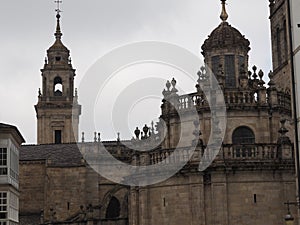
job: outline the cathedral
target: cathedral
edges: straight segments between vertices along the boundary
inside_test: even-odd
[[[270,0],[270,18],[273,70],[267,74],[257,68],[248,65],[250,46],[250,41],[227,21],[226,0],[222,0],[220,23],[208,36],[201,48],[205,63],[197,73],[199,78],[195,82],[194,92],[179,95],[176,86],[177,82],[174,78],[167,82],[162,94],[161,114],[158,123],[149,127],[146,125],[134,131],[135,137],[130,140],[102,141],[97,133],[93,142],[79,141],[79,120],[82,107],[77,99],[79,94],[74,86],[75,70],[70,59],[70,50],[62,43],[61,18],[59,11],[56,16],[57,21],[54,44],[48,49],[44,65],[41,70],[42,84],[35,107],[37,122],[37,145],[22,145],[20,149],[19,178],[19,220],[22,225],[66,224],[81,225],[238,225],[282,225],[287,211],[285,202],[296,202],[296,183],[293,123],[291,101],[291,64],[289,56],[289,44],[287,0]],[[126,165],[145,168],[160,165],[166,171],[141,173],[135,175],[135,185],[126,185],[126,180],[131,179],[121,168],[116,176],[121,178],[120,182],[109,179],[98,171],[92,159],[107,156],[97,154],[101,148],[106,148],[112,157]],[[147,185],[140,184],[139,180],[154,178],[161,181]],[[291,214],[296,215],[296,207],[291,207]],[[226,115],[221,113],[218,109],[224,107]],[[203,169],[199,169],[206,161],[210,161]],[[227,126],[222,125],[225,115]],[[212,83],[216,83],[218,88],[212,88]],[[178,171],[172,169],[182,164]],[[193,134],[191,138],[185,138],[189,133]],[[194,111],[197,115],[196,120],[192,115]],[[147,151],[138,151],[134,149],[147,149]],[[171,176],[167,176],[170,171],[175,173]],[[214,149],[219,148],[215,156]],[[165,174],[167,179],[161,179]]]

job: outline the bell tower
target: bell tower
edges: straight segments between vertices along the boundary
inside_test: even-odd
[[[288,0],[269,0],[270,14],[271,37],[272,45],[272,56],[273,68],[274,80],[279,87],[284,90],[291,90],[291,67],[290,50],[289,52],[290,47],[288,27],[289,16],[288,9]]]
[[[71,63],[70,52],[63,44],[61,40],[62,35],[60,27],[60,11],[58,8],[56,17],[57,19],[57,23],[55,35],[55,42],[47,51],[47,55],[43,69],[41,69],[42,83],[42,90],[39,90],[38,102],[35,106],[37,121],[37,144],[55,144],[76,142],[78,139],[78,135],[79,117],[81,113],[81,105],[78,104],[78,98],[76,88],[74,91],[74,77],[76,75]]]

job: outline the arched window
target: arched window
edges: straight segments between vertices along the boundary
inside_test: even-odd
[[[255,142],[255,136],[252,130],[249,128],[245,126],[243,126],[235,129],[232,135],[232,143],[236,145],[247,144],[254,144]]]
[[[62,80],[58,75],[56,78],[55,76],[54,83],[54,95],[57,96],[62,96],[63,89],[62,84]]]
[[[256,146],[250,145],[255,143],[255,136],[252,130],[249,128],[245,126],[241,126],[234,130],[233,134],[232,135],[232,143],[235,145],[233,146],[234,152],[234,157],[244,157],[248,158],[255,157],[256,153],[255,151],[255,147]]]
[[[110,201],[107,208],[106,213],[106,218],[109,219],[114,219],[119,217],[120,215],[120,204],[119,200],[115,197],[113,196]]]

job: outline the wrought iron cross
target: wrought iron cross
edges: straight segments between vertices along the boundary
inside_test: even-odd
[[[61,12],[60,7],[61,2],[62,4],[62,0],[55,0],[55,2],[57,5],[57,9],[55,11],[59,14]]]

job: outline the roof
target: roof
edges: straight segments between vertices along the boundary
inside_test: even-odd
[[[13,126],[8,124],[0,123],[0,128],[16,128]]]
[[[28,215],[20,215],[19,218],[19,224],[22,225],[39,225],[41,222],[40,214],[32,214]]]
[[[11,130],[11,131],[15,132],[16,136],[16,138],[20,139],[19,140],[19,142],[20,144],[25,142],[25,140],[20,132],[17,127],[12,125],[1,123],[0,124],[0,132]]]
[[[85,149],[92,149],[98,146],[99,142],[87,142],[85,143],[77,143],[55,144],[27,145],[22,145],[20,149],[20,162],[26,162],[47,161],[47,164],[51,166],[64,167],[73,167],[80,166],[84,165],[83,156],[80,151],[81,146]],[[121,160],[127,161],[130,160],[131,150],[120,142],[116,141],[106,141],[102,143],[110,153]],[[129,141],[123,141],[129,145],[132,143]],[[118,148],[121,151],[118,154]]]
[[[64,51],[68,53],[69,53],[69,51],[67,47],[62,43],[61,39],[57,39],[54,43],[48,50],[48,52],[54,51],[55,52],[60,51],[58,52]]]
[[[204,51],[208,51],[216,49],[223,49],[227,48],[240,47],[245,50],[247,51],[251,50],[249,46],[250,44],[249,40],[244,37],[237,29],[233,27],[227,22],[222,22],[217,28],[213,30],[202,46],[202,50]]]
[[[54,166],[80,166],[83,164],[82,161],[82,156],[77,144],[73,143],[75,144],[58,144],[36,145],[25,145],[21,146],[20,151],[20,162],[25,161],[30,161],[47,160],[47,163]]]

